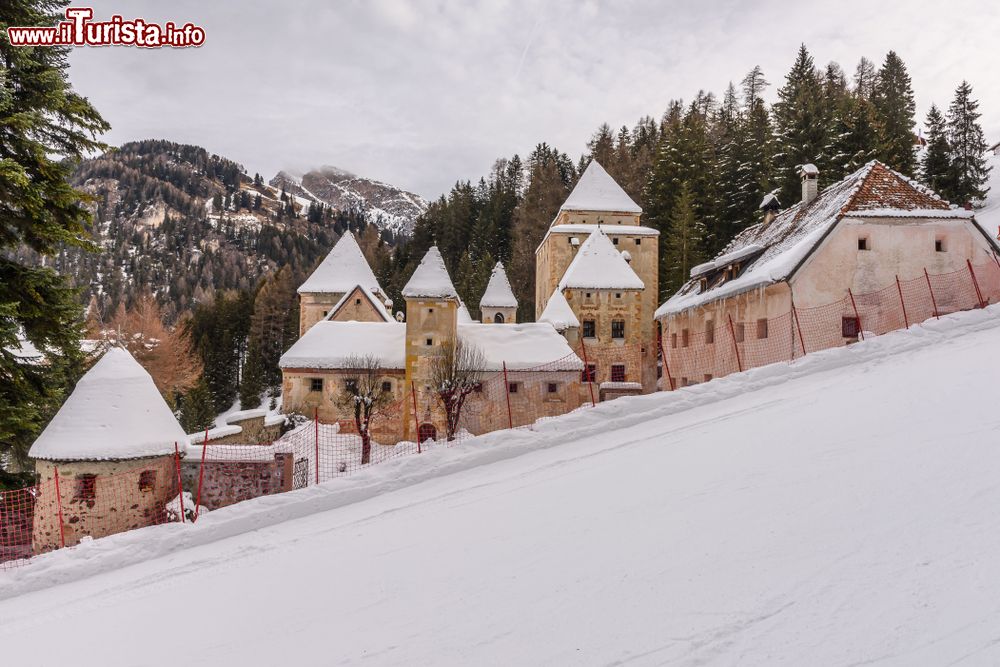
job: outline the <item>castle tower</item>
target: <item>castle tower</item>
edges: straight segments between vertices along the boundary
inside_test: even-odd
[[[340,303],[345,296],[359,285],[377,298],[386,309],[391,308],[391,301],[387,299],[353,234],[348,230],[338,241],[324,260],[297,290],[300,298],[300,320],[299,335],[302,336],[311,326],[327,317],[331,310]]]
[[[491,276],[480,303],[482,323],[511,324],[516,323],[516,316],[518,303],[501,262],[497,262],[492,271]]]
[[[561,291],[581,325],[579,334],[606,349],[608,359],[612,357],[616,348],[622,349],[619,337],[606,346],[598,341],[611,338],[611,322],[621,320],[613,291],[610,302],[590,304],[596,311],[587,310],[595,318],[583,317],[584,309],[575,292],[567,293],[561,283],[569,267],[592,235],[599,229],[642,284],[641,289],[629,291],[629,320],[634,318],[636,330],[635,345],[641,357],[639,379],[645,391],[655,391],[657,348],[655,324],[652,315],[658,304],[658,230],[640,225],[641,209],[596,161],[592,161],[557,214],[536,252],[536,319],[541,319],[553,294]],[[584,325],[585,320],[592,321],[597,328],[594,336],[586,336],[591,325]],[[599,247],[603,254],[608,246],[602,242]],[[584,300],[587,292],[582,290]]]
[[[417,396],[416,421],[413,414],[413,401],[406,401],[404,407],[404,440],[414,440],[444,434],[444,418],[433,395],[432,378],[432,358],[443,351],[446,346],[456,344],[459,311],[461,304],[458,294],[450,278],[439,250],[434,246],[429,249],[402,291],[406,303],[405,372],[405,385],[414,387]],[[419,424],[420,433],[415,432]]]

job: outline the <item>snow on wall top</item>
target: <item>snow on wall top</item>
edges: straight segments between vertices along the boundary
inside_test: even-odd
[[[298,289],[298,293],[347,293],[360,283],[372,293],[384,293],[352,233],[348,230],[338,241],[323,261]]]
[[[562,332],[569,328],[578,328],[580,324],[568,302],[565,298],[561,290],[556,289],[550,297],[538,321],[551,324],[558,332]]]
[[[121,460],[174,454],[174,442],[185,444],[187,436],[156,388],[151,377],[126,350],[111,347],[81,379],[63,406],[32,445],[28,456],[37,459],[66,461],[71,460]]]
[[[397,322],[344,322],[322,321],[312,327],[280,358],[279,367],[283,369],[298,368],[336,369],[346,368],[351,357],[372,355],[380,360],[382,369],[405,369],[405,325]]]
[[[642,210],[596,160],[592,160],[580,178],[573,190],[559,209],[565,211],[597,211],[641,213]]]
[[[764,249],[760,256],[749,263],[739,277],[726,281],[718,280],[704,292],[700,291],[699,280],[690,280],[675,294],[658,308],[654,316],[659,318],[720,299],[787,279],[802,260],[806,258],[836,223],[845,215],[872,217],[961,217],[943,200],[929,189],[874,160],[840,181],[827,187],[806,207],[800,202],[780,213],[767,225],[762,223],[749,227],[732,240],[712,263],[715,268],[721,268],[719,259],[749,255]]]
[[[549,323],[523,323],[519,324],[482,324],[458,325],[458,335],[463,343],[473,345],[482,351],[487,360],[485,371],[501,371],[505,362],[508,371],[526,370],[530,369],[556,371],[577,371],[583,369],[583,363],[560,334]]]
[[[480,307],[517,307],[517,300],[513,292],[509,281],[501,262],[497,262],[493,269],[487,286],[480,302]]]
[[[580,248],[576,255],[568,267],[559,284],[559,290],[568,289],[644,289],[644,283],[625,260],[604,231],[602,226],[597,226]]]
[[[436,246],[432,246],[425,255],[402,291],[403,297],[414,298],[424,297],[429,298],[451,298],[458,299],[458,294],[449,276],[441,254]]]

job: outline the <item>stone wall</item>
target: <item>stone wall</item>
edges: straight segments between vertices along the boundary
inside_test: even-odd
[[[254,460],[248,448],[243,448],[246,457],[242,460],[207,460],[204,465],[204,475],[201,481],[200,505],[212,510],[257,497],[290,491],[293,487],[293,475],[294,455],[286,453],[274,454],[272,459]],[[182,461],[182,476],[184,488],[197,498],[201,465],[200,460],[191,459]]]

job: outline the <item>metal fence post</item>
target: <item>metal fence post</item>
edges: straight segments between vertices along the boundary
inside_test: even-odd
[[[588,384],[592,405],[592,407],[597,405],[596,404],[593,388],[593,381],[594,379],[590,372],[589,363],[587,356],[585,343],[581,341],[581,346],[585,367],[584,372],[587,378]],[[596,375],[596,368],[595,373]]]
[[[984,308],[986,304],[983,299],[981,291],[971,263],[971,260],[967,259],[967,264],[970,274],[977,296],[979,303],[979,308]]]
[[[936,319],[939,319],[939,312],[936,303],[936,301],[927,270],[924,267],[924,272],[931,299],[934,313]]]
[[[178,495],[181,519],[181,523],[185,523],[185,514],[182,481],[178,443],[175,440],[175,465],[177,481]]]
[[[905,303],[901,289],[900,281],[897,274],[896,276],[896,283],[902,309],[904,320],[905,327],[908,329],[909,325],[907,313]]]
[[[852,290],[849,288],[848,290],[853,309],[855,314],[855,318],[858,325],[858,330],[859,340],[864,341],[863,328],[861,320],[856,304]]]
[[[413,415],[415,432],[415,436],[417,444],[417,454],[422,453],[421,443],[418,414],[417,413],[417,402],[414,382],[411,379],[411,394],[413,409]]]
[[[63,515],[58,467],[54,467],[54,473],[55,489],[57,504],[57,514],[59,523],[60,539],[61,547],[65,547],[65,539]]]
[[[502,363],[504,382],[509,428],[513,429],[512,417],[512,413],[510,399],[510,389],[506,364],[504,360]]]
[[[208,429],[206,429],[205,437],[204,441],[199,470],[199,478],[197,491],[196,504],[194,514],[194,521],[197,521],[201,504],[201,500],[204,474],[204,468],[208,443]]]
[[[315,460],[315,474],[314,476],[316,485],[320,483],[320,457],[319,436],[318,407],[314,407],[314,418]]]
[[[731,337],[739,371],[739,372],[743,372],[743,367],[736,339],[735,338],[734,329],[732,321],[731,314],[727,314],[727,315]]]
[[[675,386],[673,378],[670,372],[666,354],[662,332],[662,330],[659,336],[659,343],[664,373],[665,373],[668,380],[670,389],[671,391],[675,390]]]
[[[791,307],[792,308],[793,320],[794,318],[796,329],[797,329],[803,354],[804,357],[807,353],[807,351],[804,342],[804,336],[803,336],[796,308],[793,301]]]

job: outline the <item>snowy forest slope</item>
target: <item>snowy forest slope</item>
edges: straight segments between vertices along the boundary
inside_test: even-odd
[[[10,658],[29,657],[58,623],[64,640],[46,647],[52,660],[99,652],[113,639],[117,651],[103,654],[109,664],[217,663],[268,664],[291,660],[345,662],[366,658],[378,664],[586,663],[685,664],[842,664],[879,660],[889,664],[991,663],[1000,658],[996,636],[1000,587],[992,558],[999,546],[992,510],[1000,501],[995,385],[1000,357],[983,352],[1000,346],[1000,307],[954,315],[846,348],[818,353],[790,366],[775,365],[672,393],[617,400],[543,424],[505,444],[499,432],[467,447],[438,451],[345,481],[356,501],[366,482],[397,490],[284,523],[293,507],[336,485],[254,501],[212,513],[198,527],[168,526],[119,536],[56,553],[13,574],[2,596],[65,576],[78,563],[101,559],[117,571],[0,601],[0,633]],[[137,564],[135,557],[156,552],[161,534],[175,545],[240,520],[253,531]],[[192,610],[213,621],[158,655],[164,619],[189,619]],[[495,462],[441,476],[457,458]],[[414,465],[423,483],[400,488]]]

